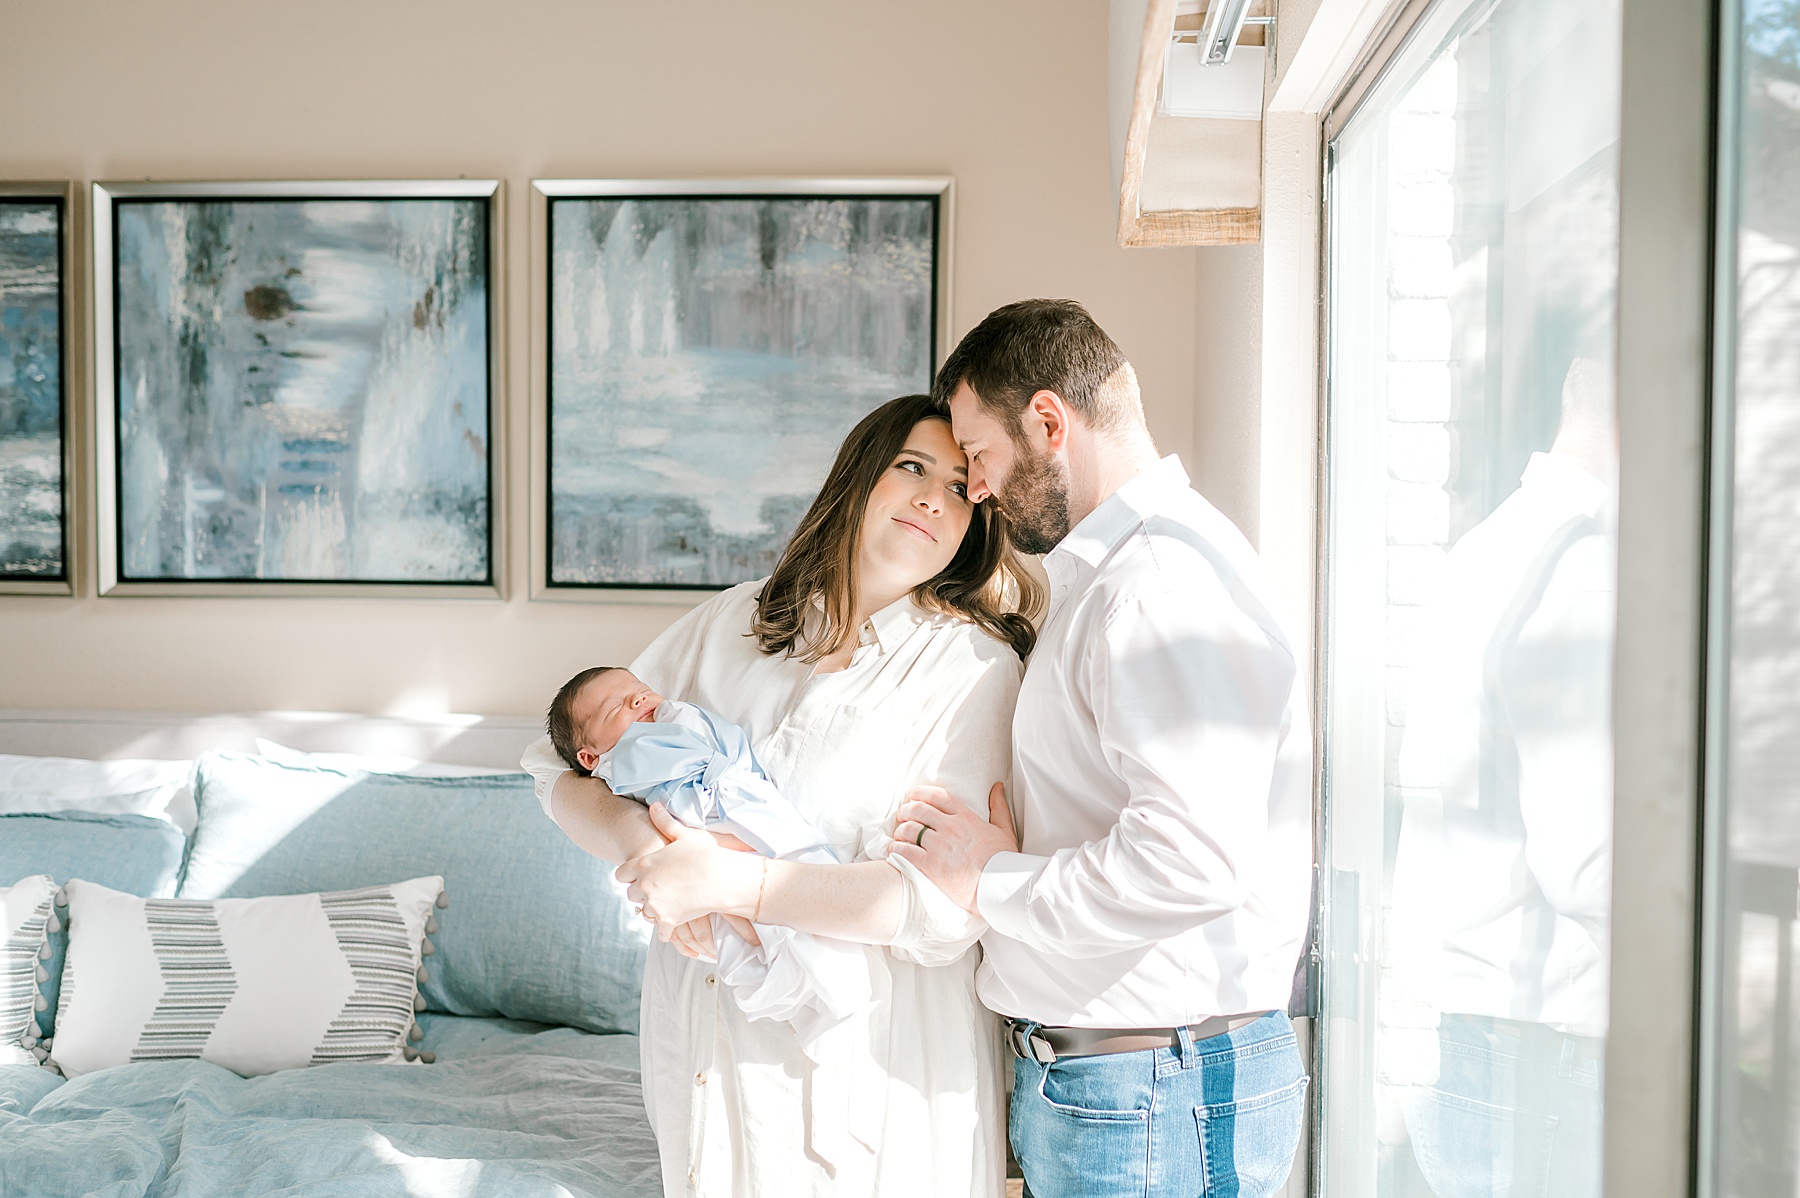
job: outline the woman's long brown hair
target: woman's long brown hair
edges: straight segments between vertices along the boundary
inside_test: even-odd
[[[868,499],[882,473],[892,467],[913,429],[923,420],[949,421],[927,395],[910,395],[888,401],[864,418],[847,436],[822,487],[759,596],[752,630],[764,654],[789,654],[812,663],[828,657],[859,634],[853,623],[861,529]],[[1029,653],[1037,635],[1031,620],[1043,606],[1042,588],[1024,569],[995,503],[974,504],[968,529],[955,556],[942,572],[913,589],[912,599],[924,609],[967,619],[1012,646],[1022,659]],[[815,598],[823,604],[823,621],[810,637],[804,632]]]

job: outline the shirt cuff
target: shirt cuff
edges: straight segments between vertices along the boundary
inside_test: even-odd
[[[555,785],[564,773],[571,772],[556,752],[549,738],[544,735],[527,748],[521,759],[521,767],[533,777],[535,794],[546,815],[554,821],[552,797]]]
[[[1028,902],[1030,885],[1047,865],[1050,858],[1002,851],[990,859],[978,880],[976,903],[977,913],[996,931],[1013,939],[1025,940],[1029,926]]]
[[[959,954],[978,934],[976,918],[949,898],[911,862],[899,856],[887,855],[884,859],[903,876],[903,907],[900,926],[890,947],[913,951],[933,949],[960,943]]]

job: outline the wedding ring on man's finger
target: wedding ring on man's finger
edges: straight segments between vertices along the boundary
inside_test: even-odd
[[[915,840],[916,846],[922,849],[922,839],[925,831],[930,830],[928,826],[921,824],[919,831],[916,835]]]

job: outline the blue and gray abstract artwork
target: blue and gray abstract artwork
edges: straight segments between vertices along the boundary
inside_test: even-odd
[[[484,201],[474,199],[330,199],[214,201],[126,200],[117,205],[118,400],[121,579],[133,580],[249,580],[470,583],[490,579],[488,295]]]
[[[842,438],[858,419],[889,398],[928,389],[932,368],[937,207],[931,198],[753,198],[554,199],[551,203],[551,437],[549,580],[552,585],[727,586],[768,573],[823,480]]]
[[[0,578],[53,579],[64,576],[59,215],[59,204],[47,201],[0,200]]]

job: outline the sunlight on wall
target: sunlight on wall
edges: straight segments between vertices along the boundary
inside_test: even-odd
[[[449,688],[441,684],[427,683],[405,687],[387,704],[377,714],[413,717],[445,715],[453,711]]]

